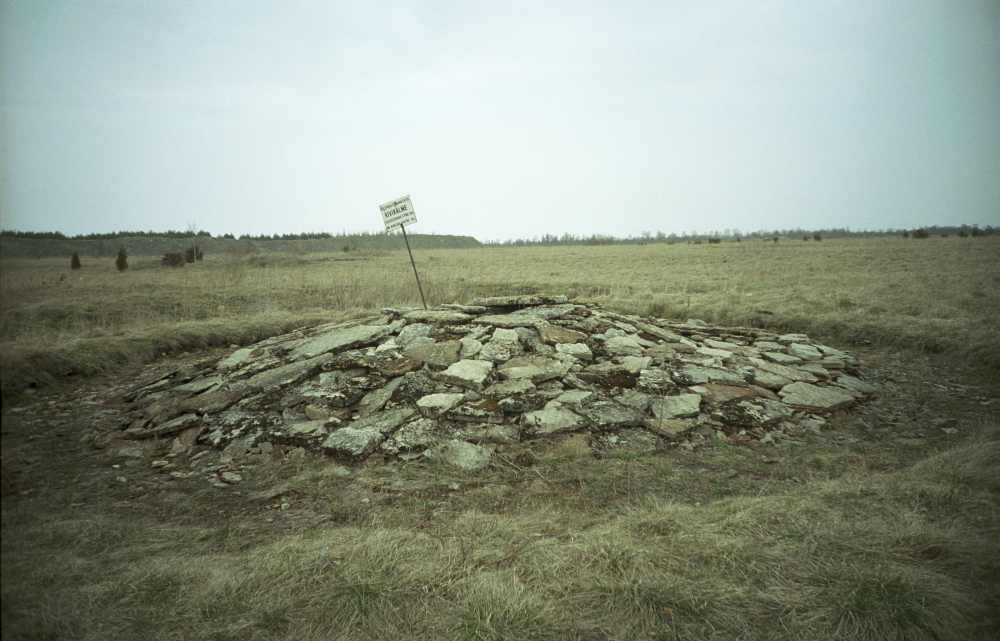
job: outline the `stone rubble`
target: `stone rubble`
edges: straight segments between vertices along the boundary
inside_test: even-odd
[[[123,438],[172,438],[174,454],[189,451],[197,441],[224,449],[224,459],[275,444],[323,452],[342,459],[361,460],[373,455],[411,460],[422,457],[472,472],[487,466],[494,453],[521,442],[567,433],[587,434],[590,448],[598,453],[616,449],[647,451],[719,439],[735,443],[772,443],[784,428],[819,429],[825,416],[876,394],[876,386],[861,379],[854,356],[799,334],[780,335],[760,329],[716,327],[693,318],[682,322],[620,314],[557,296],[523,296],[479,298],[468,305],[444,305],[430,310],[386,308],[379,317],[298,330],[237,350],[220,361],[179,370],[135,386],[126,396],[129,406]],[[218,481],[227,484],[240,482],[237,474],[222,474]]]

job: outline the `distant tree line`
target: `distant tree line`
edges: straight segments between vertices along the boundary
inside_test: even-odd
[[[154,231],[118,231],[114,232],[81,234],[69,236],[57,231],[51,232],[44,231],[38,232],[10,230],[0,230],[0,237],[63,240],[103,240],[123,238],[155,238],[188,239],[193,236],[200,237],[212,237],[211,233],[204,231],[185,231],[169,230],[160,232]]]
[[[497,241],[486,241],[484,245],[495,246],[605,245],[641,245],[651,243],[704,243],[715,244],[724,241],[739,242],[746,240],[776,241],[780,238],[799,238],[818,241],[828,238],[851,238],[897,236],[912,237],[948,236],[953,234],[962,237],[1000,234],[1000,227],[971,225],[955,226],[933,226],[910,230],[892,229],[866,230],[852,230],[848,228],[827,228],[815,230],[806,230],[801,228],[764,230],[745,232],[734,229],[725,229],[720,231],[700,232],[695,231],[667,234],[663,232],[644,232],[637,236],[620,237],[598,234],[588,235],[577,235],[566,233],[559,235],[549,234],[528,238],[520,238]]]

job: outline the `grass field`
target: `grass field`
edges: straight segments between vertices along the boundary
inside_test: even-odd
[[[898,640],[995,639],[1000,629],[1000,395],[1000,238],[937,238],[722,244],[419,251],[416,257],[432,303],[523,291],[558,292],[638,313],[805,331],[824,342],[854,351],[882,390],[878,399],[833,420],[825,431],[754,448],[720,443],[693,451],[594,459],[573,436],[509,452],[483,472],[468,476],[424,463],[340,467],[320,458],[256,462],[236,489],[215,489],[198,476],[167,482],[149,465],[168,445],[148,442],[146,458],[130,459],[87,445],[80,436],[115,424],[115,396],[142,372],[215,355],[280,329],[419,302],[405,252],[340,255],[217,257],[171,272],[142,257],[120,275],[109,260],[70,273],[67,260],[2,261],[0,338],[5,400],[3,411],[3,634],[6,639],[719,639]]]
[[[880,239],[725,243],[721,245],[668,245],[544,248],[503,248],[417,252],[417,258],[429,304],[464,301],[476,296],[528,291],[560,292],[611,307],[666,317],[699,317],[712,322],[803,330],[846,341],[862,341],[921,350],[954,352],[968,363],[1000,368],[1000,348],[995,319],[1000,308],[1000,239],[988,238]],[[129,271],[117,274],[110,259],[88,259],[80,272],[70,272],[68,259],[4,260],[0,272],[0,349],[7,392],[51,374],[99,372],[123,362],[146,361],[158,354],[206,346],[249,342],[293,326],[359,314],[385,306],[420,305],[405,251],[384,253],[216,256],[178,270],[160,268],[155,257],[132,258]]]

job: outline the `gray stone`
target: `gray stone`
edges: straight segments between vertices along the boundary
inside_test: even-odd
[[[802,371],[808,372],[821,379],[826,379],[830,378],[830,372],[820,364],[817,362],[809,362],[796,365],[796,368]]]
[[[731,342],[707,338],[703,342],[706,347],[709,348],[728,351],[739,350],[740,345]]]
[[[489,376],[493,369],[493,362],[478,360],[459,360],[437,375],[440,380],[470,389],[481,390],[484,383]]]
[[[733,354],[731,351],[706,347],[700,347],[696,349],[696,353],[713,358],[716,358],[724,360],[732,358]]]
[[[845,389],[850,393],[861,396],[874,394],[877,391],[877,387],[853,376],[842,374],[835,381],[836,385]]]
[[[816,376],[810,373],[797,368],[786,366],[756,358],[748,359],[759,369],[793,381],[799,381],[803,382],[814,383],[818,380]]]
[[[569,406],[577,406],[595,395],[591,391],[579,390],[574,389],[561,392],[554,400],[558,402],[559,404]]]
[[[526,432],[532,435],[545,435],[576,430],[585,426],[586,422],[582,417],[565,408],[561,404],[554,402],[549,404],[544,408],[524,415],[524,424],[526,428]]]
[[[589,347],[584,343],[557,343],[555,349],[558,354],[563,354],[582,361],[589,362],[593,360],[593,354]]]
[[[469,337],[468,336],[460,339],[461,348],[460,351],[460,359],[470,359],[478,354],[484,345],[478,339]]]
[[[223,371],[235,369],[239,367],[247,361],[255,350],[255,347],[246,347],[237,350],[227,357],[223,359],[217,364],[216,368]]]
[[[637,374],[641,371],[649,367],[652,363],[652,358],[647,356],[626,356],[621,358],[621,363],[625,371],[633,374]]]
[[[544,322],[537,325],[541,340],[547,343],[554,344],[567,344],[582,343],[587,337],[585,333]]]
[[[175,387],[174,390],[178,392],[197,394],[204,392],[218,386],[223,380],[222,376],[207,376],[192,381]]]
[[[692,365],[685,365],[679,370],[674,372],[674,379],[679,383],[686,385],[690,385],[711,382],[744,382],[743,377],[738,373],[725,369]]]
[[[604,341],[604,348],[609,354],[619,356],[640,356],[643,351],[642,345],[632,336],[613,336]]]
[[[450,310],[411,310],[402,314],[403,318],[408,321],[432,323],[436,324],[453,323],[460,323],[473,319],[473,315]]]
[[[300,341],[291,351],[289,356],[293,361],[313,357],[330,352],[340,351],[360,346],[371,344],[386,336],[397,328],[392,325],[357,325],[353,326],[335,328],[311,338]]]
[[[637,381],[637,388],[644,391],[655,393],[667,393],[677,389],[668,371],[663,369],[648,368],[640,371]]]
[[[788,347],[788,353],[803,360],[815,360],[819,359],[824,355],[817,348],[811,345],[800,343],[791,343]]]
[[[654,397],[637,390],[627,390],[615,397],[619,403],[640,411],[644,411],[648,409]]]
[[[423,416],[432,418],[442,415],[456,406],[464,400],[464,395],[459,393],[435,393],[423,397],[418,400],[416,404],[418,409]]]
[[[793,343],[809,343],[810,341],[809,337],[804,334],[791,333],[791,334],[780,335],[775,339],[779,343],[787,345]]]
[[[767,352],[769,351],[774,352],[783,350],[784,346],[780,343],[764,340],[759,340],[754,343],[754,347],[762,352]]]
[[[462,440],[452,439],[434,446],[425,453],[426,457],[432,460],[441,462],[466,471],[473,472],[483,470],[489,463],[493,452],[491,448],[476,445]]]
[[[692,430],[697,424],[696,419],[686,418],[656,418],[646,419],[645,424],[647,428],[660,435],[672,438],[686,433]]]
[[[497,328],[494,332],[491,340],[484,345],[478,355],[478,359],[489,360],[495,362],[503,362],[523,352],[519,339],[518,333],[511,329]]]
[[[590,420],[593,429],[598,430],[616,429],[623,426],[634,426],[641,425],[643,421],[643,416],[641,412],[631,407],[625,406],[610,400],[598,400],[583,405],[574,411]]]
[[[803,382],[794,382],[781,389],[779,393],[786,404],[807,409],[818,410],[834,410],[853,403],[854,397],[842,390],[833,386],[821,387]]]
[[[680,394],[680,395],[657,398],[651,402],[651,408],[654,415],[657,419],[664,419],[683,418],[697,416],[700,410],[701,398],[700,394]]]
[[[443,431],[437,421],[425,418],[419,418],[403,425],[381,444],[380,449],[390,454],[397,454],[401,452],[424,449],[438,443],[443,437]]]
[[[400,347],[404,348],[411,344],[415,339],[422,338],[429,338],[433,329],[432,325],[423,323],[410,323],[403,328],[396,337],[395,341]]]
[[[753,382],[763,387],[774,390],[779,390],[786,385],[792,382],[792,380],[764,370],[755,368],[753,371]]]
[[[364,417],[379,411],[383,408],[390,399],[396,390],[403,383],[403,377],[393,379],[385,385],[366,394],[360,401],[358,410],[360,415]]]
[[[763,355],[767,360],[777,363],[786,365],[799,363],[803,360],[797,356],[791,355],[781,352],[764,352]]]
[[[238,390],[242,388],[263,389],[286,386],[297,382],[312,375],[325,365],[333,360],[334,356],[330,354],[323,354],[312,358],[302,360],[261,372],[256,374],[246,381],[241,381],[242,385],[231,385],[232,389]]]
[[[510,444],[516,443],[519,438],[519,431],[516,426],[507,424],[498,425],[494,424],[484,423],[484,424],[460,426],[454,433],[454,435],[464,440],[479,443]]]
[[[504,378],[511,379],[529,378],[536,383],[564,376],[569,370],[570,366],[555,359],[537,356],[514,357],[502,365],[497,369]]]
[[[568,299],[563,295],[514,295],[508,296],[479,297],[472,300],[473,305],[488,307],[499,307],[503,308],[512,307],[524,307],[555,304],[562,304],[567,303]]]
[[[637,330],[655,337],[659,339],[667,341],[671,343],[678,343],[684,338],[680,335],[650,323],[636,321],[634,324]]]
[[[535,390],[535,386],[530,379],[513,379],[496,383],[488,388],[483,392],[484,396],[491,398],[503,398],[527,393]]]
[[[461,348],[461,343],[455,339],[438,343],[424,344],[412,344],[404,349],[404,355],[412,360],[425,363],[435,368],[445,368],[458,361]]]
[[[412,408],[400,408],[384,411],[356,421],[346,427],[342,427],[331,433],[323,443],[323,448],[331,453],[359,457],[369,454],[393,431],[413,416],[415,412]]]
[[[535,327],[540,323],[561,317],[573,311],[577,306],[568,304],[564,305],[542,306],[525,308],[509,314],[485,315],[477,318],[477,322],[508,328],[525,327]]]

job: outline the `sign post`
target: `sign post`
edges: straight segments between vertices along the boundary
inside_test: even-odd
[[[405,230],[405,225],[414,223],[417,221],[412,203],[408,195],[380,205],[380,208],[387,233],[394,231],[397,227],[402,232],[413,270],[424,309],[428,309],[422,287]]]

